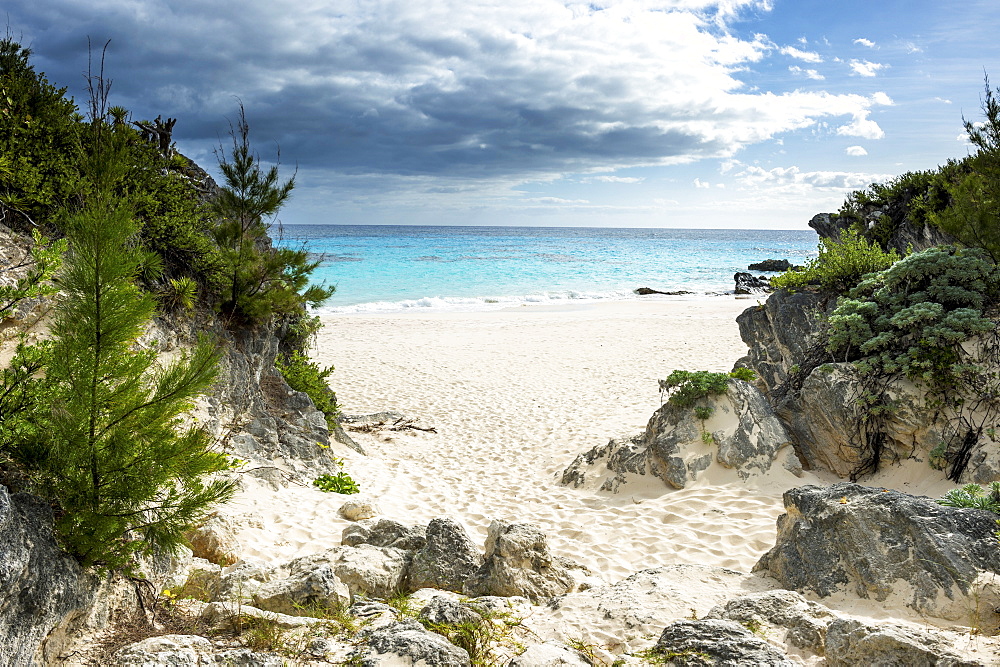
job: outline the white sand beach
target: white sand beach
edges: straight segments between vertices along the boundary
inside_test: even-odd
[[[661,403],[657,381],[674,369],[728,371],[745,352],[734,317],[756,300],[722,297],[696,300],[651,300],[555,307],[523,307],[492,312],[416,313],[326,316],[313,356],[323,364],[337,366],[331,382],[346,415],[395,410],[437,433],[412,430],[378,434],[352,433],[369,457],[335,444],[334,450],[365,495],[376,500],[385,516],[407,523],[424,523],[438,516],[452,516],[482,545],[491,519],[537,523],[548,535],[553,553],[576,560],[610,583],[644,568],[677,563],[712,564],[747,571],[773,543],[782,490],[808,481],[781,470],[743,484],[736,476],[716,473],[682,490],[673,490],[654,477],[617,494],[559,484],[559,476],[578,454],[613,437],[638,434]],[[335,512],[346,497],[295,487],[281,491],[281,503],[270,502],[265,494],[249,494],[239,503],[264,518],[260,536],[246,535],[248,542],[261,544],[261,558],[295,557],[338,544],[346,521]]]

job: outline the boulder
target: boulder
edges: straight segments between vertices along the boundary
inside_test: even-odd
[[[483,565],[483,557],[460,524],[451,518],[435,518],[426,527],[426,544],[413,555],[408,574],[409,589],[414,590],[427,587],[462,593],[464,583]]]
[[[217,649],[209,640],[199,636],[189,635],[165,635],[149,638],[130,644],[116,651],[108,664],[113,667],[195,666],[212,664],[233,665],[250,665],[262,667],[282,667],[285,663],[280,655],[262,653],[243,648],[231,649]]]
[[[534,524],[512,524],[494,519],[488,530],[484,564],[464,583],[463,592],[472,597],[484,595],[509,596],[523,596],[535,601],[566,593],[574,588],[574,580],[569,570],[573,564],[566,560],[550,555],[545,534]]]
[[[264,610],[291,615],[314,615],[318,611],[325,611],[349,606],[351,602],[351,594],[348,587],[337,577],[328,561],[321,557],[307,556],[293,561],[286,566],[287,576],[264,583],[250,596],[254,606]]]
[[[788,490],[783,497],[786,513],[777,519],[777,544],[754,565],[754,571],[768,574],[787,588],[824,597],[841,594],[885,602],[891,598],[924,615],[963,622],[980,627],[996,627],[1000,621],[993,610],[1000,606],[1000,589],[992,576],[1000,571],[1000,552],[996,545],[996,516],[989,511],[946,507],[930,499],[887,490],[843,483],[827,487],[806,486]]]
[[[216,513],[207,518],[202,524],[185,535],[195,556],[224,567],[231,565],[241,558],[242,549],[237,538],[238,530],[230,519],[223,515]]]
[[[350,656],[351,664],[358,664],[364,667],[396,667],[402,665],[432,665],[436,667],[465,667],[471,665],[469,654],[464,650],[447,641],[443,636],[428,631],[416,621],[408,620],[394,623],[374,631],[367,637],[366,646],[360,648]]]
[[[825,650],[827,627],[835,617],[829,609],[815,602],[807,600],[799,593],[786,590],[774,590],[738,596],[714,607],[705,617],[733,621],[746,625],[753,623],[783,631],[785,643],[823,655]]]
[[[346,501],[338,510],[338,514],[349,521],[360,521],[366,519],[372,518],[381,514],[381,511],[375,502],[369,498],[361,497]]]
[[[436,595],[419,612],[418,619],[439,625],[456,625],[464,623],[478,623],[483,621],[483,616],[469,605],[449,598],[443,595]]]
[[[771,291],[772,287],[769,278],[762,276],[753,276],[752,274],[744,272],[737,272],[734,276],[734,280],[735,284],[734,293],[743,295],[758,294]]]
[[[664,628],[653,650],[669,662],[690,665],[713,665],[737,667],[743,665],[766,665],[774,667],[794,667],[795,663],[766,641],[736,622],[715,619],[677,621]]]
[[[784,272],[790,270],[794,266],[786,259],[767,259],[760,262],[751,264],[747,267],[749,271]]]
[[[986,663],[965,658],[954,650],[952,643],[954,639],[937,636],[931,631],[920,631],[892,624],[881,623],[877,626],[872,626],[853,619],[836,619],[828,626],[826,642],[826,664],[830,667],[853,667],[857,665],[896,665],[910,667],[933,667],[946,665],[950,667],[984,667]]]
[[[367,544],[380,547],[390,547],[410,551],[414,551],[421,548],[425,545],[425,528],[418,526],[408,526],[393,520],[384,518],[375,520],[366,519],[348,526],[342,531],[341,543],[346,546],[356,546],[362,544]]]
[[[699,399],[699,407],[711,409],[711,417],[700,421],[692,407],[680,407],[668,401],[650,418],[644,435],[626,439],[619,439],[580,455],[563,473],[562,483],[580,486],[588,481],[588,473],[601,463],[614,474],[603,479],[600,490],[618,492],[632,475],[654,475],[673,488],[683,488],[714,463],[734,470],[741,480],[767,473],[776,463],[796,475],[801,474],[801,466],[790,444],[789,436],[758,389],[744,381],[730,380],[726,394]]]
[[[412,553],[391,547],[380,547],[367,544],[360,544],[355,547],[343,547],[326,552],[331,561],[334,573],[349,589],[352,595],[364,595],[372,597],[388,598],[404,588],[406,573]]]

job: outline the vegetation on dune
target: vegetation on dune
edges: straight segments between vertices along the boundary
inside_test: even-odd
[[[801,270],[793,269],[771,279],[771,285],[776,288],[798,288],[808,286],[816,286],[825,290],[843,291],[855,285],[866,275],[886,269],[901,258],[896,251],[886,252],[876,243],[862,236],[854,229],[843,230],[840,240],[820,239],[817,258],[809,260]]]

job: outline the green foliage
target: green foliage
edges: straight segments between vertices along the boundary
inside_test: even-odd
[[[20,302],[24,299],[51,296],[58,292],[58,286],[51,281],[62,265],[64,255],[68,247],[65,239],[51,241],[35,229],[33,233],[33,244],[30,251],[30,257],[21,265],[14,267],[5,267],[8,271],[15,268],[29,267],[25,275],[13,284],[0,285],[0,318],[9,317]]]
[[[322,475],[313,481],[313,485],[325,492],[330,492],[348,495],[359,493],[360,489],[359,485],[342,469],[333,475]],[[342,468],[344,459],[334,458],[333,462]]]
[[[310,360],[308,356],[295,349],[291,354],[276,359],[275,364],[292,389],[306,393],[312,400],[315,405],[326,417],[329,428],[333,429],[340,412],[334,391],[330,389],[325,379],[335,371],[333,366],[323,368],[317,363]]]
[[[894,251],[886,252],[877,244],[866,239],[853,229],[843,230],[839,241],[824,238],[820,240],[818,257],[807,261],[803,270],[792,270],[771,279],[772,286],[779,289],[791,289],[809,286],[817,286],[822,289],[842,292],[855,285],[867,274],[884,270],[900,259],[899,254]]]
[[[219,167],[225,182],[212,208],[219,219],[212,232],[221,252],[223,282],[219,307],[224,314],[249,323],[260,323],[275,315],[300,315],[306,306],[318,306],[333,293],[334,288],[309,284],[309,276],[319,263],[309,260],[308,254],[303,248],[273,247],[268,238],[271,221],[289,197],[294,186],[294,177],[280,184],[277,164],[264,171],[260,167],[260,157],[250,148],[248,124],[241,104],[239,120],[231,132],[232,145],[228,156],[220,148]]]
[[[159,293],[160,302],[166,311],[192,311],[195,307],[198,295],[198,285],[193,278],[186,276],[169,279]]]
[[[696,406],[694,409],[695,416],[700,420],[704,421],[710,418],[714,412],[714,408],[710,406]]]
[[[108,135],[96,141],[97,151],[87,163],[93,193],[86,206],[66,219],[71,249],[59,282],[64,294],[57,307],[49,341],[33,347],[22,345],[11,366],[14,375],[33,365],[40,369],[17,391],[6,385],[0,394],[15,395],[20,391],[30,399],[28,406],[15,414],[0,443],[4,456],[25,471],[31,482],[31,490],[54,500],[58,507],[56,526],[63,545],[86,565],[129,569],[136,556],[174,550],[184,543],[183,532],[204,515],[210,505],[230,498],[235,484],[223,480],[205,481],[206,476],[228,468],[228,458],[212,451],[209,436],[195,427],[184,428],[184,414],[215,379],[218,347],[206,341],[164,368],[157,365],[154,352],[135,348],[155,310],[154,300],[133,282],[143,262],[143,252],[132,241],[137,231],[129,205],[110,194],[110,185],[121,171],[119,136]]]
[[[829,320],[827,350],[838,358],[846,360],[863,360],[860,369],[889,375],[900,373],[912,379],[941,384],[969,370],[960,361],[960,344],[972,336],[992,330],[995,325],[985,314],[985,310],[995,297],[999,276],[995,265],[982,250],[945,246],[910,255],[883,272],[867,278],[840,300]]]
[[[524,647],[518,639],[516,631],[523,630],[522,621],[508,612],[490,610],[473,605],[481,618],[458,623],[435,623],[422,618],[418,620],[429,630],[443,636],[450,642],[468,653],[472,665],[500,665],[501,653],[498,649],[506,649],[505,654],[511,649],[523,651]]]
[[[952,507],[981,509],[1000,514],[1000,482],[992,482],[986,490],[978,484],[967,484],[962,487],[949,491],[941,498],[937,500],[939,504]]]
[[[718,373],[706,371],[691,371],[675,370],[664,380],[659,381],[660,391],[668,394],[668,402],[681,407],[689,407],[694,405],[697,400],[712,395],[720,395],[727,392],[729,378],[737,377],[731,373]],[[742,371],[733,371],[739,375],[747,377]]]
[[[4,156],[7,168],[0,170],[0,222],[18,231],[26,231],[38,223],[51,220],[81,190],[79,165],[82,155],[82,147],[78,139],[81,126],[73,101],[64,97],[66,88],[57,88],[49,83],[44,74],[36,73],[29,63],[30,51],[8,37],[0,41],[0,155]]]
[[[730,377],[747,382],[754,382],[757,378],[756,372],[749,368],[739,367],[730,372]]]

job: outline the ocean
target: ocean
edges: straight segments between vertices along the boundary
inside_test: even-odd
[[[319,312],[351,313],[426,310],[486,310],[526,304],[561,304],[586,301],[639,298],[633,291],[641,286],[668,292],[685,291],[699,296],[732,293],[734,272],[747,270],[748,264],[772,258],[799,264],[816,255],[818,238],[813,230],[732,230],[430,226],[284,225],[277,243],[303,246],[322,262],[313,277],[338,289]]]

